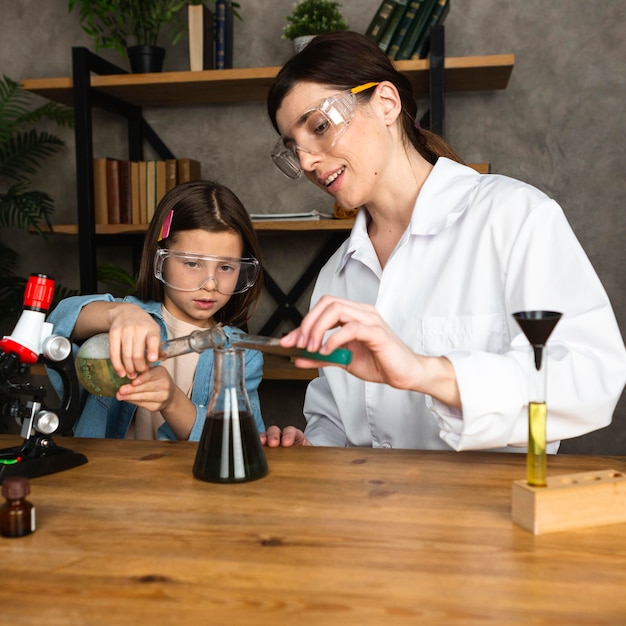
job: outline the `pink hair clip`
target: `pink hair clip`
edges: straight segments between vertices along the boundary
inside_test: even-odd
[[[172,208],[165,218],[158,237],[157,241],[160,241],[169,237],[174,211]]]

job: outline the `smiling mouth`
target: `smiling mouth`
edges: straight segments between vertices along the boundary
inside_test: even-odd
[[[331,175],[323,181],[323,184],[327,187],[331,185],[345,170],[345,166],[344,165],[341,169]]]

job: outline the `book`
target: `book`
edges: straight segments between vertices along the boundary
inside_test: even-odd
[[[201,179],[201,166],[198,160],[183,158],[177,160],[177,172],[178,184]]]
[[[189,53],[190,71],[199,71],[215,68],[215,55],[214,51],[215,47],[214,37],[215,29],[214,14],[206,5],[202,4],[192,5],[187,5],[188,15]]]
[[[147,161],[141,161],[138,163],[139,179],[138,187],[139,189],[139,222],[144,224],[148,222],[147,217]]]
[[[404,13],[393,36],[386,54],[390,59],[394,60],[399,51],[408,31],[409,28],[419,10],[420,6],[424,0],[411,0],[408,4]]]
[[[333,218],[333,214],[329,213],[325,213],[314,210],[313,211],[296,213],[268,213],[258,214],[254,213],[249,215],[252,221],[273,221],[294,220],[298,221],[307,220],[318,220],[328,218]]]
[[[383,0],[378,8],[365,33],[368,38],[377,43],[382,36],[386,26],[396,6],[395,0]]]
[[[146,223],[149,223],[153,217],[156,206],[156,161],[146,161]]]
[[[131,192],[131,165],[129,160],[118,160],[119,175],[118,183],[119,195],[119,223],[124,224],[128,224],[132,223],[132,209],[131,205],[132,201]]]
[[[119,187],[119,160],[107,157],[106,162],[107,199],[107,212],[109,224],[120,224]]]
[[[166,165],[165,161],[161,160],[156,162],[156,186],[155,207],[159,204],[166,192]]]
[[[409,28],[399,51],[395,56],[395,60],[404,60],[409,59],[422,33],[425,29],[435,4],[436,0],[424,0],[421,4],[418,12]]]
[[[450,0],[438,0],[434,8],[426,28],[424,36],[420,38],[413,51],[410,58],[413,59],[425,58],[429,52],[430,32],[432,27],[442,24],[449,11],[450,5]]]
[[[215,0],[215,69],[227,69],[233,67],[233,44],[234,18],[231,7],[226,0]]]
[[[167,192],[174,188],[177,184],[177,164],[176,159],[167,159],[165,162],[165,188]]]
[[[403,16],[408,5],[408,0],[396,0],[396,5],[390,17],[378,44],[381,50],[386,53],[389,47],[394,34]]]
[[[93,158],[94,205],[94,214],[95,224],[108,224],[108,218],[107,185],[107,179],[106,158]]]
[[[139,162],[134,161],[130,163],[131,168],[130,172],[131,188],[131,224],[137,224],[141,223],[140,210],[139,187]]]

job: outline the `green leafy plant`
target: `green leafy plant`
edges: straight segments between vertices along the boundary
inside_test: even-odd
[[[69,9],[70,13],[77,5],[79,12],[81,27],[94,41],[96,53],[101,49],[115,49],[122,57],[126,57],[126,50],[128,46],[138,45],[157,46],[160,33],[166,30],[173,46],[177,43],[187,28],[186,13],[180,11],[190,3],[186,0],[69,0]],[[240,17],[236,10],[240,5],[235,2],[229,2],[234,14]],[[194,4],[201,3],[195,0]]]
[[[124,297],[134,293],[136,286],[136,277],[128,273],[126,270],[115,264],[108,263],[99,265],[97,269],[98,281],[103,283],[109,287],[112,294],[119,297]]]
[[[133,45],[141,45],[156,46],[160,34],[165,26],[169,29],[172,43],[176,43],[180,38],[184,30],[184,22],[179,13],[188,3],[184,0],[69,0],[68,8],[70,12],[78,5],[81,27],[93,40],[96,52],[108,48],[115,49],[122,57],[126,57],[126,48]]]
[[[298,37],[342,30],[346,30],[348,26],[342,15],[339,3],[326,0],[301,0],[300,2],[296,2],[292,13],[286,17],[287,23],[283,30],[283,38],[292,40]]]
[[[53,102],[31,109],[31,94],[21,89],[18,83],[5,76],[0,81],[0,227],[9,227],[27,230],[33,229],[42,234],[41,223],[50,227],[50,218],[54,210],[53,200],[47,193],[30,189],[31,177],[39,172],[43,161],[50,157],[65,145],[59,137],[49,132],[37,130],[32,126],[43,121],[51,121],[62,127],[72,127],[74,120],[72,109]],[[22,307],[24,290],[27,278],[16,275],[20,254],[0,241],[0,303],[0,322],[16,322]],[[58,298],[68,292],[59,287],[54,294]]]

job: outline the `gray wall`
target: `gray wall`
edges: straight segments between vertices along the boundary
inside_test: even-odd
[[[541,188],[560,203],[610,295],[622,330],[626,328],[626,293],[623,267],[626,263],[625,214],[622,204],[626,193],[623,158],[626,133],[622,114],[626,97],[626,42],[623,36],[626,1],[590,2],[586,0],[454,0],[445,26],[448,56],[515,53],[516,61],[509,87],[502,92],[454,94],[447,99],[446,136],[468,162],[490,161],[493,171],[522,179]],[[176,155],[201,159],[204,175],[223,181],[237,193],[251,212],[278,212],[330,208],[329,199],[305,182],[289,182],[272,166],[267,153],[274,137],[262,103],[236,106],[149,110],[146,116]],[[23,0],[11,2],[3,1],[0,71],[14,78],[70,76],[72,45],[93,46],[79,27],[77,15],[67,13],[67,0]],[[244,22],[236,23],[235,65],[239,67],[278,65],[290,54],[290,43],[280,38],[284,17],[291,9],[293,0],[241,0]],[[46,270],[66,286],[77,286],[77,243],[73,237],[53,237],[46,241],[7,231],[0,236],[22,249],[23,273]],[[41,176],[38,184],[57,200],[56,223],[74,223],[76,202],[72,134],[66,133],[68,147]],[[274,237],[265,242],[266,262],[285,290],[289,288],[306,262],[301,253],[303,242]],[[611,428],[563,445],[564,450],[626,454],[626,405],[622,401]],[[124,128],[116,120],[98,113],[99,132],[95,135],[95,155],[123,156]],[[364,32],[380,0],[343,0],[344,13],[352,29]],[[186,41],[167,51],[165,70],[186,70]],[[127,250],[101,249],[98,261],[114,261],[124,265]],[[257,318],[257,325],[269,314],[271,303],[265,300]],[[124,65],[113,52],[102,55]]]

